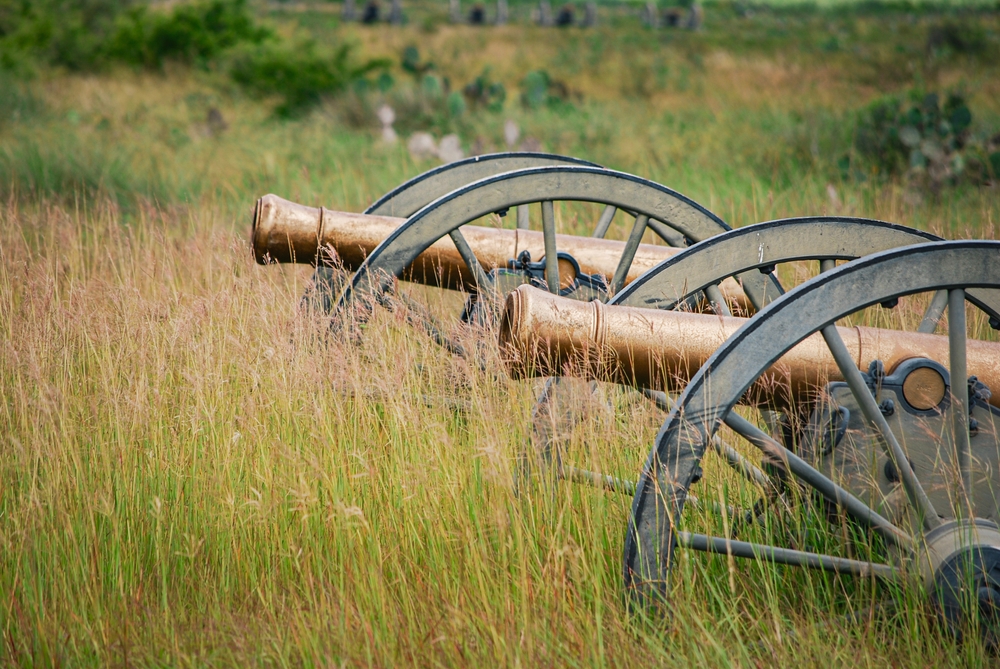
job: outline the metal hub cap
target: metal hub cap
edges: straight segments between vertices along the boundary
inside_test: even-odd
[[[927,560],[925,567],[929,577],[928,588],[939,613],[945,622],[958,635],[974,632],[977,623],[979,636],[989,648],[995,650],[1000,646],[1000,529],[993,523],[980,518],[970,522],[953,521],[940,526],[927,535]]]

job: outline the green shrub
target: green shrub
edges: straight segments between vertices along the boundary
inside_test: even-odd
[[[240,44],[259,44],[274,35],[271,31],[258,25],[249,11],[244,0],[211,0],[206,2],[178,6],[171,14],[153,14],[144,7],[133,8],[119,16],[112,34],[102,49],[104,57],[112,61],[129,63],[152,69],[160,69],[166,61],[177,61],[204,67],[228,49]]]
[[[988,48],[988,40],[984,29],[972,21],[961,22],[947,21],[940,24],[931,26],[928,31],[927,44],[927,50],[932,55],[947,55],[951,53],[977,55],[984,53]]]
[[[463,116],[467,109],[467,105],[461,93],[455,91],[448,96],[446,103],[449,115],[453,118],[459,118]]]
[[[114,63],[125,63],[158,70],[169,60],[204,66],[230,48],[243,43],[259,44],[272,35],[271,31],[258,25],[244,0],[211,0],[179,5],[168,13],[153,12],[131,0],[42,0],[35,2],[0,0],[0,65],[10,68],[22,68],[31,63],[62,66],[74,70],[97,70]]]
[[[557,106],[568,101],[573,96],[566,85],[562,82],[553,79],[543,70],[529,72],[521,82],[521,101],[524,106],[530,109],[537,109],[543,106]]]
[[[532,71],[525,76],[521,83],[522,92],[521,97],[522,104],[527,107],[533,109],[537,109],[547,102],[548,98],[549,77],[545,71]]]
[[[434,75],[429,74],[422,77],[420,81],[420,89],[423,96],[431,100],[439,100],[444,96],[444,92],[446,88],[445,82],[442,82],[441,78]]]
[[[62,66],[74,70],[92,69],[99,65],[101,47],[113,30],[116,18],[126,11],[134,4],[133,0],[0,0],[0,66],[17,69],[28,67],[35,62]]]
[[[387,67],[389,62],[382,60],[372,60],[357,64],[352,60],[350,46],[342,46],[329,55],[319,52],[314,42],[296,44],[269,43],[253,49],[244,49],[234,58],[230,72],[234,81],[252,94],[263,96],[279,96],[282,100],[276,110],[282,116],[296,115],[325,98],[345,90],[349,86],[369,73]]]
[[[999,160],[992,143],[975,139],[972,135],[973,116],[962,94],[953,92],[942,98],[936,93],[913,91],[906,96],[890,96],[878,99],[860,112],[857,118],[854,146],[857,161],[864,172],[887,176],[905,175],[914,183],[934,189],[963,180],[979,181],[996,177],[993,163]]]
[[[461,130],[461,124],[469,121],[466,102],[459,93],[450,91],[449,82],[431,74],[425,74],[418,84],[399,87],[386,96],[385,100],[396,112],[396,130],[405,136],[417,131],[425,131],[441,135]]]
[[[419,79],[436,67],[434,63],[430,61],[421,62],[419,51],[416,46],[410,45],[404,49],[401,60],[401,66],[404,71]]]
[[[487,67],[483,72],[467,85],[463,87],[462,92],[469,105],[476,108],[481,107],[494,112],[502,110],[506,97],[506,90],[501,82],[493,81],[490,76],[490,71]]]
[[[98,70],[117,62],[159,71],[168,60],[203,68],[227,63],[233,80],[252,94],[281,96],[278,113],[291,115],[358,82],[369,72],[385,68],[385,61],[353,62],[348,46],[321,54],[313,43],[294,44],[278,39],[271,30],[258,24],[246,0],[206,0],[178,5],[171,12],[155,12],[130,0],[42,0],[34,3],[23,0],[0,0],[0,69],[29,69],[32,63],[63,66],[78,70]],[[392,78],[386,72],[374,84],[383,92],[392,87]]]

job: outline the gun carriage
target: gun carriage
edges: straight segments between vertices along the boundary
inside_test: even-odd
[[[449,350],[467,354],[427,312],[398,294],[396,281],[403,279],[467,292],[464,321],[489,322],[498,298],[508,295],[499,334],[515,377],[566,374],[638,388],[669,414],[636,483],[563,464],[559,445],[571,425],[560,424],[559,376],[546,381],[534,413],[534,440],[523,461],[544,463],[543,471],[634,494],[625,550],[625,585],[643,601],[664,601],[677,547],[899,581],[917,572],[953,625],[960,626],[976,608],[991,621],[1000,602],[1000,533],[996,492],[1000,460],[991,387],[1000,382],[998,345],[966,339],[965,300],[986,315],[972,319],[976,328],[1000,326],[996,243],[942,242],[933,235],[876,221],[830,217],[783,220],[734,230],[688,198],[652,182],[559,156],[498,154],[431,170],[385,196],[361,215],[304,207],[270,196],[260,199],[254,213],[253,247],[258,262],[305,262],[318,266],[315,306],[339,317],[349,305],[378,303],[417,312],[416,321]],[[840,514],[878,538],[866,557],[775,546],[767,528],[768,509],[793,503],[812,508],[817,499],[831,522]],[[690,488],[702,478],[705,449],[718,453],[751,487],[722,503],[696,504]],[[557,234],[554,201],[596,203],[600,212],[591,238]],[[871,312],[891,313],[900,300],[920,305],[914,332],[835,327],[843,318],[872,319]],[[822,274],[786,293],[777,277],[778,264],[818,260]],[[724,536],[695,532],[699,519],[709,507],[723,516]],[[625,241],[603,239],[619,210],[633,218]],[[541,231],[531,230],[528,209],[540,204]],[[473,225],[494,213],[512,224]],[[984,624],[982,635],[994,646],[999,630]],[[947,311],[948,337],[933,335]],[[724,442],[730,432],[746,442],[738,449]],[[648,231],[669,246],[641,243]],[[731,316],[758,314],[748,321]]]
[[[919,585],[929,591],[946,620],[959,631],[974,626],[990,647],[997,647],[1000,606],[1000,437],[1000,400],[989,391],[1000,383],[1000,343],[967,339],[966,300],[986,315],[973,318],[977,329],[998,324],[999,243],[962,241],[914,245],[875,254],[837,267],[825,260],[827,271],[774,300],[751,319],[570,302],[525,286],[507,297],[499,338],[513,377],[567,373],[644,388],[670,409],[636,483],[561,465],[563,476],[627,491],[634,495],[626,539],[624,574],[626,586],[641,600],[662,601],[669,594],[669,575],[678,547]],[[849,547],[855,554],[868,550],[867,560],[839,555],[847,550],[812,551],[744,540],[740,534],[774,538],[751,527],[763,522],[767,505],[787,496],[805,505],[817,501],[831,523],[840,515],[879,540]],[[690,511],[691,492],[703,476],[705,450],[712,450],[759,491],[757,503],[749,510],[738,510],[739,493],[713,508],[727,518],[723,536],[690,530],[707,523]],[[836,326],[837,321],[924,293],[933,317],[944,290],[948,335],[932,335],[925,315],[923,332]],[[761,428],[765,411],[780,411],[784,424],[772,434]],[[719,438],[724,431],[745,441],[736,448]],[[745,454],[756,448],[761,457],[755,462]]]

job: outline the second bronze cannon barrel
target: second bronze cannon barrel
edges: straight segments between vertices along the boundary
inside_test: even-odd
[[[401,218],[343,212],[297,204],[274,195],[266,195],[257,201],[254,211],[251,238],[254,255],[258,263],[340,264],[346,269],[354,271],[373,250],[406,221]],[[526,250],[535,262],[544,256],[543,232],[523,229],[507,229],[466,225],[461,232],[486,272],[504,267]],[[421,283],[456,289],[472,287],[475,279],[449,236],[438,240],[417,258],[404,274],[405,279]],[[556,248],[576,258],[582,273],[602,275],[610,282],[625,248],[625,242],[598,238],[557,234]],[[626,278],[629,283],[646,270],[678,253],[680,249],[649,244],[640,244]],[[746,306],[746,297],[737,281],[728,278],[719,287],[727,299],[742,306]],[[572,281],[572,276],[560,264],[561,281]]]
[[[570,300],[524,285],[508,295],[500,325],[499,338],[510,374],[515,377],[573,375],[678,393],[705,362],[748,319],[678,311],[663,311]],[[830,381],[842,381],[842,376],[821,334],[817,333],[797,344],[766,372],[751,390],[757,399],[779,405],[787,404],[790,398],[804,398]],[[873,360],[881,360],[889,373],[906,359],[926,358],[947,366],[949,361],[949,338],[931,334],[860,327],[837,327],[858,368],[865,371]],[[989,403],[1000,408],[1000,343],[967,340],[968,370],[994,391]]]

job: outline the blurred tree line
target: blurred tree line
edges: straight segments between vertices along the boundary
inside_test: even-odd
[[[176,5],[168,11],[151,10],[146,3],[133,0],[0,0],[0,69],[23,77],[30,76],[40,67],[54,67],[77,71],[103,71],[121,65],[160,72],[168,62],[223,72],[251,94],[280,97],[277,111],[285,116],[298,113],[328,95],[335,94],[371,72],[387,67],[384,61],[357,62],[346,45],[322,48],[311,40],[290,41],[258,21],[244,0],[200,0]]]

